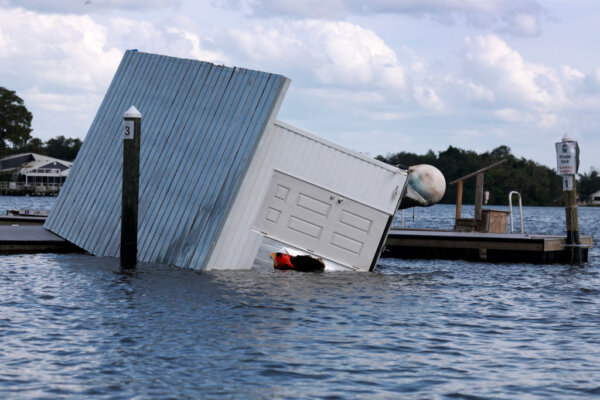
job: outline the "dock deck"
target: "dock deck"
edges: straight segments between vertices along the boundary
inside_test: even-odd
[[[40,226],[44,224],[46,217],[44,216],[18,216],[0,215],[0,225],[22,225],[20,226],[29,225],[33,225]]]
[[[382,257],[387,258],[442,259],[462,259],[472,261],[549,263],[569,263],[569,251],[565,244],[565,237],[554,235],[535,235],[462,232],[435,230],[416,230],[392,229],[388,236]],[[16,226],[0,225],[0,254],[31,253],[41,253],[45,252],[58,253],[85,252],[83,250],[40,226]],[[581,252],[583,263],[588,261],[588,249],[593,246],[592,236],[582,236],[580,240],[582,245]]]
[[[31,253],[62,253],[85,252],[78,247],[47,230],[40,225],[34,226],[27,225],[23,226],[0,225],[0,254]]]
[[[554,235],[540,235],[464,232],[436,230],[416,230],[392,229],[388,236],[382,257],[392,258],[447,259],[463,259],[473,261],[551,263],[568,263],[570,255],[569,248],[565,246],[566,237]],[[587,263],[588,255],[588,249],[593,246],[593,238],[589,236],[580,236],[582,261]]]

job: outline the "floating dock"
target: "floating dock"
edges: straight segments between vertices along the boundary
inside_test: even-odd
[[[569,263],[570,249],[565,243],[566,237],[554,235],[539,235],[469,232],[464,232],[437,230],[419,230],[391,229],[388,235],[385,248],[381,256],[387,258],[446,259],[462,259],[472,261],[507,262],[552,263]],[[593,247],[593,238],[589,236],[580,236],[582,262],[588,262],[588,249]]]
[[[565,243],[566,237],[551,235],[534,235],[462,232],[434,230],[417,230],[391,229],[388,235],[382,257],[386,258],[417,259],[461,259],[471,261],[549,263],[569,263],[569,251]],[[35,253],[60,253],[83,252],[85,251],[40,226],[14,226],[0,225],[0,254]],[[588,262],[588,249],[593,246],[592,236],[581,236],[582,262]]]
[[[42,217],[32,216],[28,217],[20,216],[4,215],[0,215],[0,225],[37,225],[35,226],[43,225],[47,217]]]
[[[38,253],[65,253],[84,252],[83,250],[49,231],[44,228],[40,225],[34,226],[22,226],[0,225],[0,254]]]

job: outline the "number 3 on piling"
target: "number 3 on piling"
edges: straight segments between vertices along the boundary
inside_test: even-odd
[[[123,139],[134,139],[134,121],[129,120],[125,120],[124,122],[123,120]]]

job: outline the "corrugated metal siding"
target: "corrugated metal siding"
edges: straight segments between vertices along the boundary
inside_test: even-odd
[[[251,268],[262,239],[261,235],[250,231],[251,225],[262,202],[273,172],[276,169],[348,197],[391,215],[395,213],[401,193],[404,189],[407,179],[406,172],[340,146],[320,138],[277,120],[265,135],[250,166],[239,193],[208,263],[206,267],[215,269],[242,268]],[[235,254],[230,251],[230,243],[236,243]],[[401,192],[395,195],[396,190]]]
[[[280,101],[287,80],[284,76],[237,68],[230,68],[191,60],[127,51],[118,69],[74,164],[70,175],[45,226],[57,234],[96,255],[118,256],[120,241],[122,154],[121,126],[124,112],[134,104],[142,114],[138,250],[138,260],[173,264],[184,267],[203,268],[210,249],[214,243],[265,128]]]

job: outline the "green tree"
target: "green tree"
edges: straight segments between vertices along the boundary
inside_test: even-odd
[[[591,195],[600,189],[600,176],[597,170],[593,168],[591,168],[589,173],[578,174],[580,175],[580,177],[577,188],[582,200],[589,201]]]
[[[60,159],[67,161],[73,161],[77,155],[78,152],[82,144],[81,140],[76,138],[66,138],[61,135],[47,141],[45,147],[46,153],[48,156]]]
[[[0,156],[4,155],[9,144],[13,147],[23,147],[31,137],[30,134],[32,130],[31,127],[32,115],[26,108],[22,99],[13,91],[0,87]]]
[[[19,152],[31,152],[45,155],[46,153],[45,145],[40,138],[31,138],[24,147],[24,148],[20,149]]]
[[[404,152],[376,157],[381,161],[394,165],[410,166],[423,163],[433,165],[443,173],[448,183],[503,159],[508,160],[504,164],[486,171],[484,179],[484,190],[490,192],[489,204],[500,205],[508,205],[508,193],[513,190],[520,191],[524,205],[557,205],[564,201],[561,179],[554,170],[530,160],[515,157],[507,146],[499,146],[491,151],[479,154],[471,151],[449,146],[446,150],[440,151],[437,155],[431,150],[425,155],[420,155]],[[474,177],[464,181],[463,194],[463,204],[473,204],[475,200],[475,187],[476,181]],[[446,192],[441,202],[453,204],[456,200],[457,185],[447,185]]]

